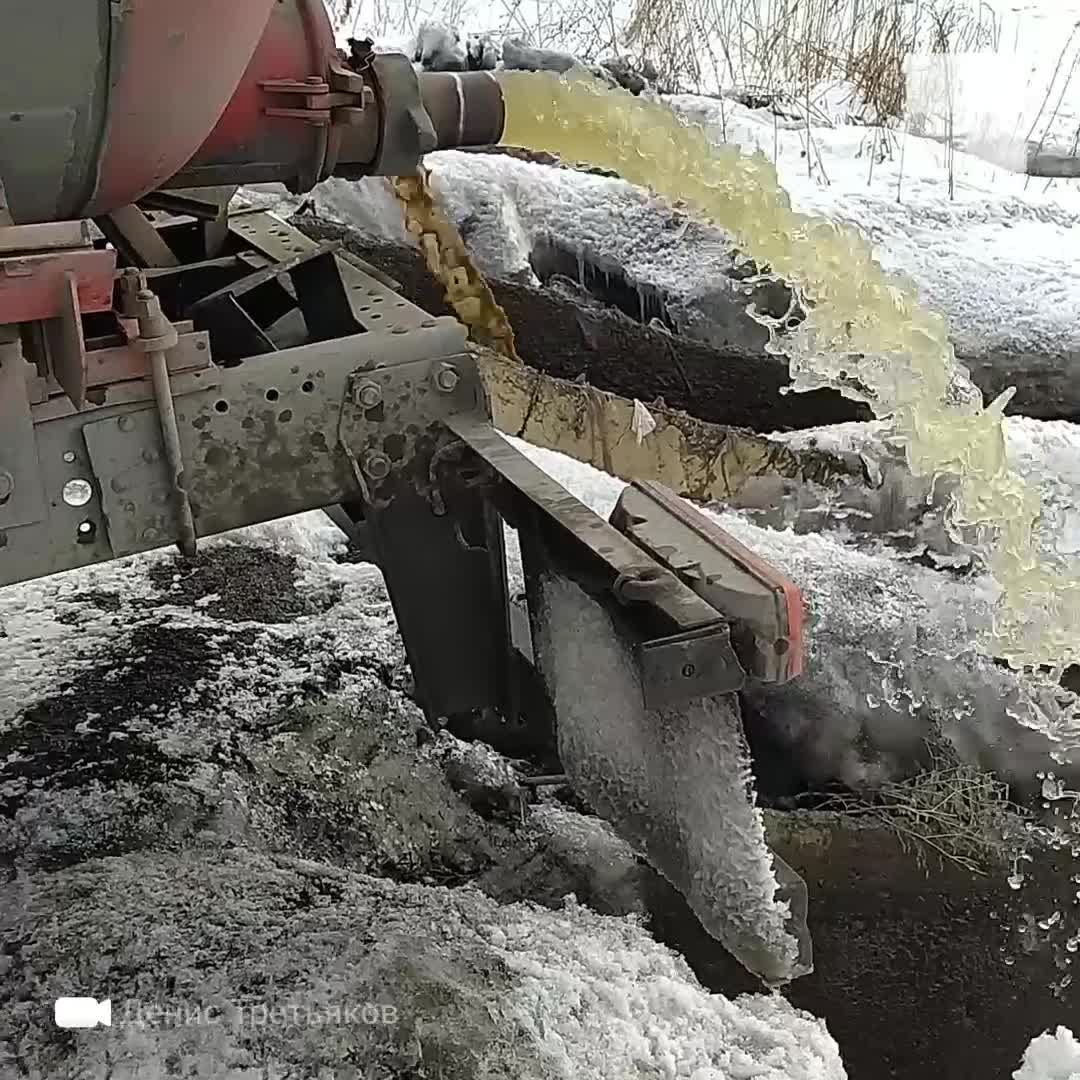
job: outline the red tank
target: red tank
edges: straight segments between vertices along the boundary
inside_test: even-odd
[[[221,118],[263,36],[276,0],[138,0],[73,3],[68,0],[36,0],[32,3],[6,4],[5,32],[0,39],[0,170],[11,215],[17,224],[92,216],[131,202],[164,183],[193,156]]]
[[[0,189],[15,225],[100,216],[134,202],[155,189],[281,181],[304,191],[336,170],[346,174],[411,172],[424,152],[439,147],[496,142],[502,131],[502,99],[496,82],[484,73],[418,77],[407,58],[359,52],[347,63],[338,51],[323,0],[84,0],[5,0],[5,33],[0,36]]]

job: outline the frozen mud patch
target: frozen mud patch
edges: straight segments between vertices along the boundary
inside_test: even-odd
[[[149,571],[150,579],[170,603],[196,608],[221,621],[236,622],[281,623],[328,608],[341,597],[342,582],[330,582],[321,593],[297,589],[299,568],[295,557],[265,548],[226,542],[190,559],[175,558],[154,564]]]
[[[646,915],[645,896],[655,874],[605,821],[578,813],[553,802],[533,806],[528,814],[527,833],[519,835],[519,843],[506,859],[476,880],[482,891],[503,901],[528,900],[550,907],[561,907],[565,897],[572,896],[592,910],[609,915]]]

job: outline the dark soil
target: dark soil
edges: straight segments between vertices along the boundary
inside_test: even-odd
[[[488,283],[514,329],[518,353],[527,364],[550,375],[568,380],[583,379],[598,388],[649,403],[661,399],[670,408],[684,411],[709,422],[764,431],[793,430],[870,417],[867,411],[830,390],[795,395],[780,393],[790,383],[786,363],[777,357],[726,352],[645,326],[615,308],[584,307],[556,289],[539,289],[511,281],[493,280]],[[438,286],[415,251],[402,245],[373,243],[338,224],[303,215],[292,222],[313,239],[344,239],[345,247],[395,279],[404,297],[436,315],[450,314]]]
[[[1065,972],[1062,941],[1016,933],[1025,912],[1045,913],[1070,906],[1066,860],[1046,860],[1036,880],[1014,893],[1003,880],[1007,870],[979,878],[931,856],[925,869],[887,830],[810,827],[821,835],[781,848],[783,856],[806,877],[816,970],[782,991],[793,1004],[823,1018],[840,1046],[850,1080],[1004,1080],[1014,1073],[1031,1038],[1056,1024],[1074,1024],[1080,1009],[1080,987],[1055,994],[1052,986]],[[683,954],[705,986],[728,995],[759,990],[753,979],[702,930],[681,896],[658,878],[646,878],[655,936]]]
[[[102,658],[56,693],[32,705],[0,731],[0,780],[6,786],[18,781],[34,786],[45,784],[54,789],[77,788],[96,782],[109,789],[126,782],[144,787],[184,774],[191,764],[160,749],[153,737],[141,730],[136,721],[185,701],[196,707],[199,703],[198,684],[221,663],[250,655],[254,633],[236,633],[229,641],[208,630],[151,624],[136,628]],[[0,797],[0,816],[12,816],[22,804],[21,796]]]
[[[338,597],[313,597],[298,591],[296,580],[297,568],[295,559],[268,549],[228,543],[189,559],[176,556],[172,561],[155,564],[149,570],[150,579],[164,594],[168,602],[191,607],[207,597],[216,597],[200,607],[211,617],[230,622],[254,621],[268,624],[285,623],[316,610],[326,610]]]

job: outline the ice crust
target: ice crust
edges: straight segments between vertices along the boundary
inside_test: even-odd
[[[605,610],[572,582],[550,575],[542,583],[544,639],[539,643],[540,662],[553,695],[559,726],[559,754],[576,790],[681,891],[704,926],[750,970],[770,983],[783,983],[807,970],[800,957],[800,941],[789,929],[790,905],[777,897],[778,887],[760,813],[754,802],[749,754],[734,696],[700,700],[677,708],[647,712],[641,703],[641,687],[631,657]]]

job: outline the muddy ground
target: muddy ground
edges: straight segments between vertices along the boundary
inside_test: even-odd
[[[270,546],[231,543],[210,548],[191,565],[165,554],[145,567],[145,589],[131,590],[106,577],[101,587],[64,595],[51,609],[58,626],[89,639],[105,622],[114,634],[111,644],[19,714],[0,736],[0,1047],[0,1076],[83,1076],[87,1038],[53,1030],[42,1013],[41,997],[104,984],[118,1002],[167,999],[256,1002],[267,995],[267,977],[288,1000],[409,1001],[424,1025],[365,1028],[365,1039],[342,1047],[261,1027],[218,1049],[195,1043],[191,1030],[140,1029],[140,1040],[92,1043],[123,1077],[134,1064],[218,1053],[249,1064],[274,1054],[296,1067],[341,1067],[358,1054],[388,1077],[547,1076],[545,1056],[527,1039],[511,1057],[482,1055],[504,1041],[505,1019],[487,1013],[492,991],[514,998],[522,978],[465,929],[500,939],[517,917],[497,905],[524,900],[561,911],[568,893],[599,914],[637,914],[660,941],[678,949],[706,987],[730,996],[760,989],[700,927],[680,897],[564,790],[528,786],[529,762],[512,763],[430,728],[409,698],[409,678],[378,576],[348,560],[319,587],[297,558]],[[853,1080],[934,1076],[957,1080],[1008,1076],[1035,1031],[1076,1017],[1080,996],[1050,990],[1062,978],[1066,925],[1040,935],[1024,916],[1067,904],[1064,874],[1013,893],[998,876],[977,879],[904,848],[888,830],[851,826],[829,815],[772,815],[772,841],[808,880],[817,970],[784,991],[794,1004],[826,1019]],[[434,955],[417,935],[414,919],[445,927],[446,944]]]
[[[192,564],[162,552],[5,592],[0,608],[5,667],[0,680],[0,1073],[3,1080],[140,1080],[168,1076],[266,1080],[384,1080],[603,1077],[608,1060],[620,1075],[652,1075],[634,1067],[636,1031],[669,1045],[686,1070],[721,1065],[733,1055],[773,1055],[768,1077],[835,1075],[835,1050],[809,1016],[774,1021],[784,1003],[756,997],[746,1013],[701,991],[682,959],[652,942],[639,922],[604,917],[644,913],[641,864],[603,824],[522,782],[530,770],[429,726],[410,696],[411,683],[381,577],[368,566],[328,555],[322,515],[308,515],[306,529],[290,522],[208,545]],[[69,994],[111,998],[114,1025],[93,1031],[60,1030],[52,1022],[52,999]],[[827,1071],[805,1073],[811,1059]]]

